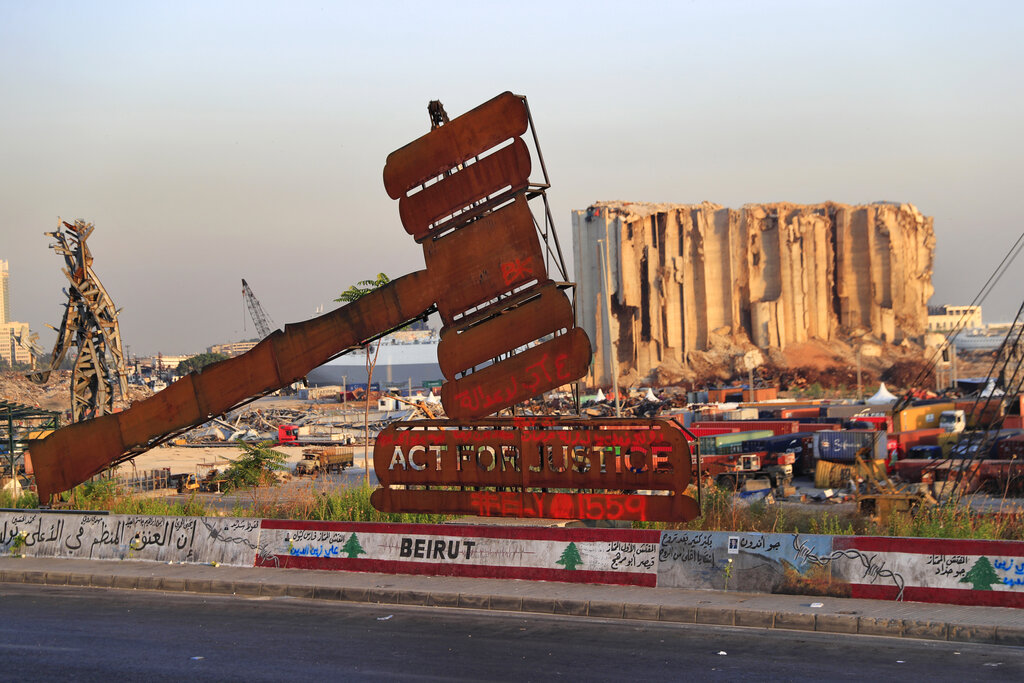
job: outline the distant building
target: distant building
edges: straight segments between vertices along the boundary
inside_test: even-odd
[[[256,346],[259,342],[258,339],[238,342],[214,345],[208,348],[208,353],[219,353],[231,357],[243,354]]]
[[[157,354],[156,356],[144,357],[135,357],[135,363],[140,369],[167,370],[173,370],[177,368],[178,364],[191,357],[190,355],[171,355]]]
[[[0,260],[0,324],[8,323],[10,317],[9,286],[9,281],[8,262],[5,260]]]
[[[19,364],[26,364],[34,367],[34,358],[31,345],[31,335],[28,323],[24,323],[11,320],[8,261],[0,259],[0,358],[6,365]]]
[[[927,320],[928,332],[934,332],[945,333],[957,328],[970,329],[983,328],[981,306],[973,305],[943,305],[936,307],[929,307]]]
[[[0,358],[6,364],[11,365],[15,363],[33,365],[33,355],[29,346],[30,332],[28,323],[16,322],[15,321],[0,323]]]

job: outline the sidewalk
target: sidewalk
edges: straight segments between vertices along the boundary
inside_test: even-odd
[[[276,596],[369,603],[465,608],[609,618],[812,631],[1024,646],[1024,609],[960,606],[837,598],[528,581],[301,570],[154,563],[137,561],[102,561],[25,558],[0,558],[0,582],[255,596]]]

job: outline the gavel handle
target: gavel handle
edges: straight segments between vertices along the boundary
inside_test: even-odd
[[[29,452],[41,504],[47,505],[56,494],[70,489],[111,466],[135,456],[181,432],[204,423],[250,401],[304,378],[309,372],[348,349],[355,348],[424,315],[437,301],[432,281],[424,269],[396,279],[353,302],[318,317],[277,330],[245,354],[209,365],[178,380],[166,389],[120,412],[69,425],[30,445]]]

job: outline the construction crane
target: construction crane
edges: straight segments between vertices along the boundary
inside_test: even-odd
[[[260,339],[266,338],[277,327],[265,312],[261,305],[244,278],[241,281],[243,298],[253,321]]]

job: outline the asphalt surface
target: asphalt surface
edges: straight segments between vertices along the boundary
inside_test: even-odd
[[[286,597],[243,597],[12,584],[0,584],[0,678],[24,681],[66,679],[82,681],[137,680],[282,680],[308,676],[329,680],[623,680],[653,678],[665,680],[787,680],[880,677],[944,680],[1024,680],[1024,648],[790,631],[611,619],[582,619],[568,616],[335,602]]]
[[[858,599],[534,581],[415,575],[394,575],[359,572],[174,564],[139,561],[112,561],[0,557],[0,587],[19,584],[84,587],[269,598],[287,597],[329,602],[455,608],[607,619],[653,621],[810,632],[897,637],[911,639],[990,644],[1024,648],[1024,610],[1004,607],[965,606]]]

